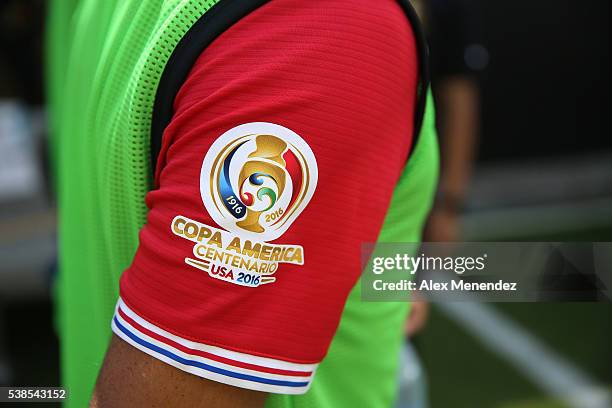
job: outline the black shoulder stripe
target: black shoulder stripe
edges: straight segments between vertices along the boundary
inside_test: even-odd
[[[221,0],[202,16],[183,37],[179,42],[169,59],[162,74],[157,90],[153,109],[151,131],[151,159],[152,171],[155,171],[156,166],[161,147],[163,133],[173,117],[173,105],[175,98],[200,54],[219,36],[234,24],[254,10],[270,0]]]
[[[427,95],[430,83],[429,48],[427,41],[425,32],[421,23],[420,19],[411,4],[409,0],[399,0],[400,5],[406,14],[411,24],[415,37],[419,61],[419,78],[417,92],[417,100],[415,106],[414,128],[413,139],[411,154],[418,141],[421,131],[423,123],[427,101]]]
[[[200,18],[179,42],[169,59],[161,76],[157,90],[153,108],[151,131],[150,156],[152,169],[154,173],[161,148],[163,132],[170,122],[173,116],[173,103],[176,96],[200,54],[219,36],[234,24],[269,0],[221,0]],[[429,66],[428,49],[425,35],[416,12],[407,0],[398,0],[412,25],[416,40],[420,67],[414,123],[414,147],[420,132],[424,115],[429,83]]]

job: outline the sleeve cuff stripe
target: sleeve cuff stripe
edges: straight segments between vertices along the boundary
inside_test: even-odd
[[[172,347],[189,355],[198,356],[221,363],[256,371],[288,376],[303,377],[310,377],[313,372],[296,371],[277,369],[259,365],[251,364],[244,362],[230,359],[210,353],[204,351],[191,349],[172,340],[163,337],[139,325],[128,316],[125,313],[120,307],[117,312],[124,322],[126,322],[137,331],[170,347]]]
[[[295,373],[301,372],[311,374],[319,364],[306,364],[294,363],[272,358],[263,357],[245,353],[238,352],[185,339],[162,329],[142,318],[128,307],[120,298],[116,308],[120,309],[140,327],[147,329],[165,339],[171,340],[192,350],[202,351],[217,356],[227,358],[232,360],[269,368],[289,371],[294,375],[299,375]]]
[[[164,337],[149,328],[145,328],[134,319],[135,314],[120,301],[113,319],[113,331],[121,338],[142,351],[178,368],[199,376],[228,384],[246,388],[275,393],[300,394],[306,392],[310,384],[316,366],[309,372],[300,371],[284,370],[231,359],[208,352],[187,347],[173,340]],[[233,354],[240,354],[244,357],[255,357],[261,362],[261,357],[229,351]],[[221,348],[201,345],[213,349]],[[287,363],[279,360],[278,363]]]

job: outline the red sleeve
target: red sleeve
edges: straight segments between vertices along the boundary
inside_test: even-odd
[[[417,75],[417,59],[413,34],[405,16],[395,1],[343,0],[275,0],[258,9],[227,30],[201,54],[175,100],[175,114],[164,134],[157,172],[158,188],[147,195],[148,221],[140,235],[140,245],[132,265],[122,274],[121,296],[113,322],[113,331],[135,347],[176,367],[199,376],[241,387],[277,393],[301,394],[307,390],[318,363],[323,359],[340,319],[347,296],[360,276],[360,244],[375,241],[411,143]]]

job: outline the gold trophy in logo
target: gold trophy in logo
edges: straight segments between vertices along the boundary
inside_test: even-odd
[[[249,193],[243,193],[241,190],[241,198],[246,207],[246,215],[244,219],[236,223],[237,226],[249,231],[259,233],[266,231],[260,224],[260,218],[261,214],[273,207],[284,192],[286,179],[285,170],[286,163],[282,156],[287,147],[286,143],[278,137],[271,135],[258,135],[255,140],[256,148],[248,157],[239,174],[239,186],[243,186],[248,181],[251,185],[258,186],[262,186],[257,192],[256,195],[259,200],[263,200],[267,196],[270,202],[265,209],[257,210],[253,210],[254,197]],[[265,178],[269,179],[276,185],[276,191],[268,186],[263,186]]]

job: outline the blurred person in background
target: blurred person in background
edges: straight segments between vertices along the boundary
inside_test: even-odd
[[[480,102],[478,77],[488,64],[488,53],[482,42],[482,22],[478,15],[478,5],[468,0],[419,0],[429,33],[431,56],[432,86],[437,109],[437,128],[440,139],[441,159],[441,170],[438,194],[426,229],[425,240],[443,242],[461,240],[459,217],[462,209],[477,153],[480,117]]]
[[[432,86],[436,102],[437,116],[437,126],[441,150],[441,169],[438,193],[425,230],[424,240],[432,242],[447,242],[461,240],[460,216],[477,153],[480,116],[480,104],[478,76],[488,63],[488,53],[482,44],[481,25],[476,5],[468,0],[413,0],[412,2],[425,25],[428,32],[431,55]],[[428,406],[426,372],[412,343],[418,340],[418,335],[425,327],[429,313],[429,302],[425,299],[414,299],[406,326],[407,341],[402,354],[400,378],[401,387],[397,408],[422,408]]]

